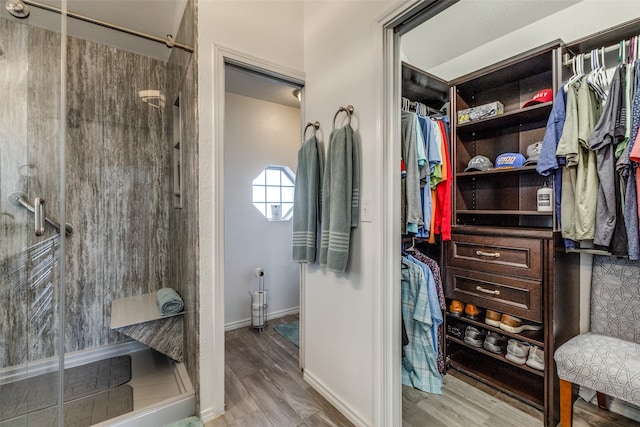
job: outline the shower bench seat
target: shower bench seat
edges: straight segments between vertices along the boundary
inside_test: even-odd
[[[147,294],[116,299],[111,302],[111,328],[140,342],[166,355],[179,362],[183,359],[183,312],[171,315],[163,316],[160,312],[155,291]]]

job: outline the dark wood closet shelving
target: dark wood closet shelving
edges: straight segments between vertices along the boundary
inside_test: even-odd
[[[465,323],[484,329],[496,332],[509,338],[514,338],[522,341],[526,341],[532,344],[542,348],[544,347],[544,331],[524,331],[521,333],[515,334],[487,324],[486,323],[472,320],[465,317],[458,317],[447,314],[447,319],[455,321],[459,321]]]
[[[458,210],[458,214],[465,215],[510,215],[533,216],[552,216],[552,212],[527,211],[519,210],[497,210]]]
[[[490,131],[502,128],[506,126],[514,126],[514,124],[524,124],[542,120],[546,121],[551,111],[553,102],[547,102],[530,106],[526,108],[504,113],[500,115],[466,123],[461,124],[457,126],[458,133],[467,133],[479,131]]]
[[[490,176],[508,174],[536,173],[536,166],[535,165],[531,166],[526,166],[515,168],[504,168],[492,169],[485,171],[478,171],[460,172],[456,173],[456,177],[469,177],[473,178],[474,177],[486,175]]]
[[[544,410],[544,381],[542,377],[521,369],[514,369],[512,365],[503,364],[480,352],[456,351],[448,358],[448,363],[451,367],[460,371],[480,381],[491,384],[498,389],[541,410]]]
[[[480,353],[497,360],[497,361],[511,365],[516,368],[521,369],[528,372],[541,377],[544,377],[544,372],[531,368],[525,364],[526,365],[520,365],[510,361],[511,360],[506,359],[505,355],[502,355],[490,352],[481,347],[475,347],[468,344],[463,341],[458,339],[454,337],[448,337],[449,340],[474,351]]]
[[[445,324],[455,321],[464,326],[473,325],[543,348],[545,370],[541,371],[509,361],[506,357],[466,344],[461,337],[445,334],[445,355],[448,367],[461,371],[544,411],[544,426],[548,427],[558,425],[558,380],[552,355],[557,347],[579,332],[579,256],[564,251],[554,212],[537,211],[536,191],[545,184],[552,186],[551,179],[538,175],[535,165],[513,168],[463,172],[472,157],[484,155],[495,164],[496,157],[506,152],[521,153],[526,159],[528,146],[543,139],[552,101],[521,107],[542,89],[551,89],[555,95],[559,82],[562,51],[561,42],[554,42],[451,81],[451,144],[453,177],[452,212],[452,240],[445,243],[443,260],[444,284],[447,307],[454,298],[465,304],[475,304],[481,311],[489,308],[501,313],[507,313],[543,325],[543,330],[512,334],[484,323],[460,317],[445,316]],[[457,125],[457,111],[497,101],[505,105],[502,115]]]

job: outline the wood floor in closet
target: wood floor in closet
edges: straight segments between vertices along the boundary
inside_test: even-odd
[[[350,422],[319,394],[304,381],[298,367],[298,349],[275,332],[273,325],[298,320],[296,315],[270,320],[269,325],[261,334],[248,327],[227,332],[225,337],[226,349],[225,365],[226,411],[224,415],[206,423],[205,427],[220,427],[353,426]],[[542,412],[520,402],[453,369],[444,377],[445,385],[442,396],[429,394],[403,385],[403,427],[474,427],[478,426],[495,427],[542,427]],[[574,427],[613,426],[627,427],[640,425],[636,422],[607,411],[599,410],[597,406],[578,399],[574,408]]]

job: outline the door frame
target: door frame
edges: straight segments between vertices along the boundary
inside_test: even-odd
[[[212,288],[210,297],[201,299],[201,309],[207,301],[212,302],[213,316],[202,316],[205,310],[201,310],[200,338],[201,342],[205,341],[213,357],[213,386],[212,390],[214,406],[214,417],[224,413],[225,399],[224,377],[225,373],[225,303],[224,293],[225,237],[224,197],[225,93],[225,65],[230,64],[302,86],[301,118],[304,118],[304,92],[305,76],[303,72],[279,65],[217,44],[212,44],[213,89],[211,94],[213,101],[213,138],[211,142],[212,178],[213,185],[211,194],[207,198],[211,206],[207,209],[200,208],[200,215],[210,215],[213,221],[212,249],[213,255],[212,259],[200,260],[201,264],[210,262],[208,269],[213,280]],[[299,349],[301,370],[304,368],[304,265],[300,271],[300,345]],[[213,333],[211,333],[210,323],[213,317]],[[204,291],[204,283],[200,283],[201,291]]]
[[[400,175],[397,170],[400,159],[400,150],[397,137],[400,133],[401,64],[400,55],[400,40],[402,35],[448,8],[460,0],[435,0],[431,2],[415,0],[408,0],[378,20],[376,36],[380,47],[378,65],[381,93],[380,127],[384,162],[383,169],[383,180],[382,267],[382,283],[399,284],[401,275],[400,270],[400,256],[401,234],[398,225],[400,221]],[[381,338],[376,348],[380,353],[378,357],[379,392],[375,392],[374,400],[383,403],[378,406],[374,415],[376,426],[402,426],[401,327],[401,292],[399,286],[381,286],[379,297],[379,322]]]

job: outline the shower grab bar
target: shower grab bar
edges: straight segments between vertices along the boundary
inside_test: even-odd
[[[34,206],[35,228],[35,235],[39,237],[45,233],[45,220],[46,216],[45,211],[45,200],[37,196],[34,201]]]
[[[59,223],[54,220],[49,218],[44,215],[44,206],[43,208],[44,201],[40,198],[36,198],[36,205],[38,205],[38,209],[37,209],[26,201],[24,194],[16,192],[9,195],[8,200],[11,203],[16,206],[23,207],[36,216],[36,221],[41,221],[42,217],[44,217],[44,221],[54,227],[59,232],[61,231],[61,227]],[[73,227],[69,224],[65,224],[65,233],[68,237],[73,233]],[[38,234],[39,230],[43,232],[44,225],[41,227],[36,226],[36,235],[41,235],[44,233]]]

